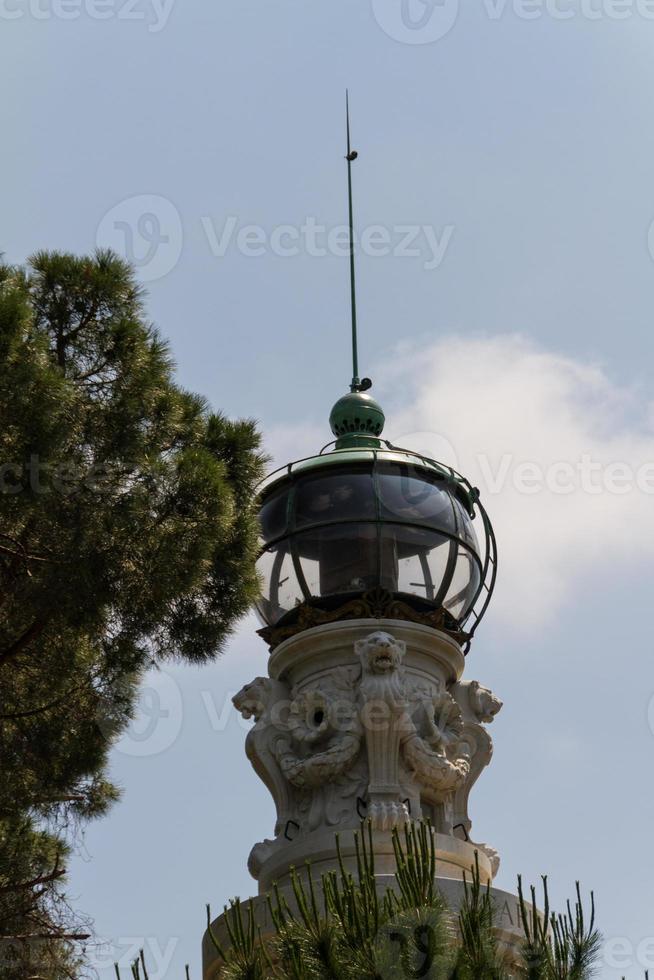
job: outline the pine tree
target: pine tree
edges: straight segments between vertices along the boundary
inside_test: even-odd
[[[168,347],[145,318],[142,295],[127,264],[103,250],[90,257],[38,252],[23,269],[0,265],[0,760],[0,957],[2,977],[36,956],[49,980],[77,975],[76,937],[86,932],[83,921],[67,908],[64,890],[66,853],[81,823],[105,813],[118,794],[105,775],[108,749],[130,719],[143,671],[173,658],[200,664],[215,657],[256,592],[254,490],[264,467],[255,426],[251,421],[234,422],[211,412],[203,399],[178,387]]]
[[[209,935],[222,963],[220,980],[411,980],[591,980],[602,940],[594,923],[594,902],[589,921],[585,916],[579,885],[574,910],[569,905],[565,916],[550,915],[546,884],[544,914],[536,911],[535,891],[528,906],[519,887],[525,943],[516,956],[500,949],[495,930],[495,914],[490,886],[482,885],[478,861],[465,878],[463,904],[456,915],[448,908],[437,886],[435,840],[430,825],[424,823],[409,825],[402,835],[395,830],[396,883],[381,896],[376,883],[372,833],[367,823],[356,836],[357,874],[351,873],[340,859],[339,871],[327,873],[316,883],[309,866],[303,875],[292,873],[293,908],[276,887],[268,899],[275,935],[263,938],[257,929],[252,906],[233,900],[224,912],[229,941],[226,949],[212,930],[210,907],[206,909]]]

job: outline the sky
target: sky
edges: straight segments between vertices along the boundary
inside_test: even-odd
[[[387,414],[387,437],[458,466],[480,489],[497,533],[501,561],[497,592],[468,658],[467,675],[493,688],[506,704],[492,727],[496,756],[472,793],[473,834],[501,852],[500,888],[548,873],[555,905],[573,892],[576,879],[595,894],[605,943],[598,976],[610,980],[654,969],[653,819],[654,678],[650,621],[654,499],[654,182],[654,2],[648,0],[341,0],[311,5],[294,0],[0,0],[0,124],[3,134],[2,249],[16,263],[41,247],[83,252],[109,245],[132,260],[149,294],[148,311],[175,353],[179,380],[231,416],[256,418],[278,463],[313,452],[329,440],[328,411],[349,383],[347,260],[345,254],[344,89],[349,86],[352,113],[361,364]],[[94,919],[99,941],[90,952],[100,980],[144,946],[152,980],[178,980],[186,962],[198,980],[205,902],[218,912],[231,896],[255,893],[245,865],[250,847],[273,830],[273,804],[244,757],[245,724],[229,706],[232,693],[266,669],[266,649],[248,616],[219,660],[204,669],[173,666],[146,679],[140,716],[112,753],[112,772],[124,796],[108,817],[90,826],[70,870],[70,893]]]

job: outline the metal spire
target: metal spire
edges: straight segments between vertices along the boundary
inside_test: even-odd
[[[346,98],[347,164],[348,188],[349,238],[350,283],[351,299],[352,347],[353,376],[350,387],[352,392],[361,390],[361,382],[359,376],[358,365],[357,328],[354,245],[353,212],[351,166],[353,161],[357,159],[358,153],[351,149],[350,137],[349,94],[346,88]]]

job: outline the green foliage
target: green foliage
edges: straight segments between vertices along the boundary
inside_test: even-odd
[[[266,974],[265,970],[269,963],[255,920],[254,910],[251,901],[247,907],[247,917],[244,919],[242,906],[239,899],[235,899],[230,904],[229,908],[225,908],[225,921],[229,942],[229,955],[225,951],[214,934],[211,924],[210,906],[207,905],[207,922],[210,938],[216,950],[225,963],[223,974],[225,980],[264,980]]]
[[[463,902],[457,916],[451,913],[436,886],[436,855],[433,828],[422,822],[393,835],[397,869],[395,886],[380,897],[375,875],[372,831],[367,823],[356,836],[356,874],[347,868],[339,850],[339,870],[324,875],[318,885],[309,867],[291,876],[293,903],[275,886],[267,901],[275,935],[263,940],[257,928],[252,905],[248,905],[246,914],[237,900],[224,910],[228,942],[223,946],[212,930],[208,908],[209,935],[223,964],[220,977],[230,980],[414,980],[589,980],[599,951],[600,938],[594,926],[594,908],[587,924],[578,887],[575,908],[568,906],[565,916],[551,915],[545,885],[546,916],[535,911],[535,891],[528,906],[519,888],[525,938],[524,949],[517,962],[501,949],[497,936],[491,886],[482,884],[478,859],[465,880]]]
[[[547,878],[543,877],[544,912],[539,916],[536,912],[536,889],[531,887],[531,904],[528,908],[524,898],[521,879],[518,879],[518,888],[525,939],[523,954],[525,965],[524,976],[530,980],[580,980],[592,975],[593,967],[601,947],[601,936],[595,927],[595,914],[594,897],[591,892],[591,914],[588,922],[586,922],[579,883],[576,884],[577,898],[573,912],[569,901],[565,915],[550,913],[550,905]]]
[[[434,835],[428,823],[413,824],[393,837],[397,869],[395,885],[379,899],[376,884],[371,826],[364,823],[356,840],[356,876],[347,869],[339,851],[339,871],[326,874],[317,885],[309,867],[291,876],[294,909],[275,885],[267,901],[273,928],[273,937],[262,938],[251,902],[245,907],[236,899],[224,910],[225,942],[221,942],[211,925],[211,909],[207,906],[208,935],[222,963],[219,976],[223,980],[446,980],[591,980],[602,941],[595,927],[595,912],[592,894],[590,915],[587,919],[578,883],[574,907],[568,902],[564,916],[551,913],[547,880],[543,879],[544,912],[538,912],[536,889],[531,889],[531,903],[526,903],[520,879],[518,885],[524,940],[522,951],[512,957],[501,950],[496,931],[491,886],[482,884],[478,858],[464,882],[464,899],[456,917],[448,909],[435,884],[436,857]],[[147,980],[143,953],[131,966],[132,980]],[[116,966],[117,980],[121,980],[120,969]]]
[[[455,976],[457,980],[503,980],[507,975],[507,961],[499,949],[494,928],[494,911],[489,882],[485,887],[481,885],[478,857],[475,853],[475,865],[470,878],[464,877],[464,899],[459,915],[459,932],[461,945],[458,955]]]
[[[104,814],[118,794],[105,775],[108,749],[131,718],[142,672],[172,658],[201,663],[215,657],[256,593],[254,491],[263,467],[257,430],[251,421],[234,422],[211,412],[203,399],[177,386],[168,347],[145,318],[141,292],[128,265],[108,251],[89,257],[40,252],[22,269],[0,265],[0,686],[3,696],[0,706],[0,936],[48,936],[34,941],[41,948],[51,940],[66,948],[83,925],[68,911],[62,889],[65,849],[82,822]],[[62,976],[74,975],[75,966],[64,965]]]

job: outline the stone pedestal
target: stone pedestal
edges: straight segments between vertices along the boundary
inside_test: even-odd
[[[524,934],[521,925],[521,913],[518,899],[515,895],[496,888],[490,888],[495,908],[496,934],[501,948],[505,949],[510,963],[514,955],[516,961],[524,939]],[[203,967],[203,980],[218,980],[222,963],[207,932],[204,936],[202,945]],[[437,882],[438,886],[453,914],[456,915],[463,901],[464,893],[462,880],[438,877]],[[263,937],[275,933],[266,896],[261,895],[252,899],[255,919]],[[229,948],[229,937],[223,914],[212,921],[212,931],[224,948]],[[287,887],[280,890],[291,909],[296,910],[296,903],[291,889]],[[382,894],[387,887],[393,884],[392,876],[379,875],[379,890]]]
[[[462,680],[465,659],[457,642],[444,632],[405,620],[369,619],[337,622],[309,629],[284,641],[270,655],[268,677],[258,677],[233,698],[238,711],[255,722],[246,739],[246,754],[276,802],[277,817],[272,837],[254,845],[247,866],[260,887],[256,914],[264,932],[270,927],[264,896],[275,882],[287,893],[291,867],[300,870],[309,859],[316,878],[337,866],[335,834],[339,833],[344,864],[355,871],[353,835],[363,820],[371,820],[376,871],[381,889],[393,883],[394,866],[392,831],[411,821],[428,819],[435,831],[437,878],[454,910],[460,901],[463,874],[473,866],[477,850],[482,881],[491,882],[499,866],[498,854],[486,844],[472,843],[468,806],[469,792],[492,757],[492,742],[485,728],[502,706],[500,700],[476,681]],[[515,897],[496,893],[507,925],[519,931]],[[213,947],[205,942],[205,979],[216,975]]]

